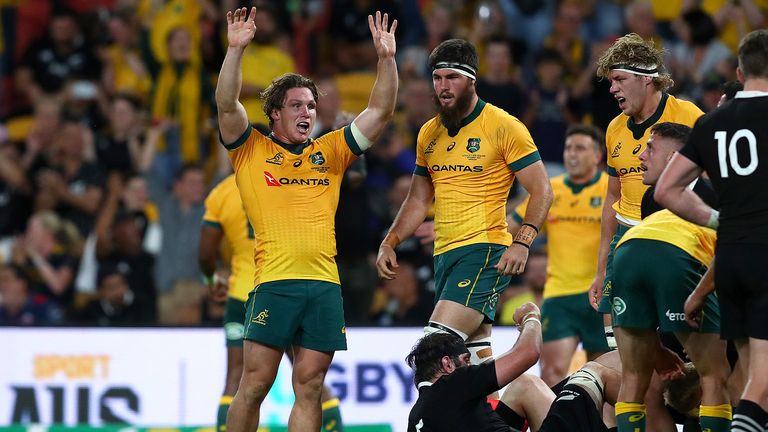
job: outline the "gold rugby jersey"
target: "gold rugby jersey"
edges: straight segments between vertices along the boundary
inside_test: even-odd
[[[336,247],[334,218],[339,199],[340,187],[346,169],[361,152],[348,126],[299,145],[283,144],[272,135],[266,137],[249,126],[242,136],[232,144],[226,145],[235,173],[237,185],[248,216],[255,232],[254,258],[256,269],[253,285],[271,281],[293,279],[318,280],[339,284],[339,277],[335,261]]]
[[[544,298],[548,298],[582,293],[588,291],[594,278],[600,240],[600,229],[603,203],[608,185],[608,175],[601,170],[590,181],[581,185],[571,182],[566,174],[554,177],[550,181],[554,194],[554,198],[542,230],[546,233],[548,260],[547,267],[547,279],[544,290]],[[528,203],[527,197],[514,211],[513,217],[518,223],[522,223]]]
[[[613,119],[606,130],[607,170],[609,175],[620,178],[621,186],[621,194],[619,199],[613,206],[618,220],[628,226],[636,225],[641,219],[640,204],[644,193],[648,187],[642,183],[642,170],[640,164],[639,155],[645,150],[652,126],[657,123],[670,122],[678,123],[691,127],[703,113],[697,106],[690,102],[678,99],[663,92],[661,100],[655,113],[643,123],[635,124],[631,118],[622,113]]]
[[[231,267],[228,295],[240,301],[247,301],[248,293],[254,288],[254,276],[255,272],[254,257],[254,232],[247,218],[233,174],[221,181],[209,194],[205,201],[205,213],[203,219],[204,224],[221,229],[232,250]]]
[[[507,246],[511,244],[512,238],[507,229],[505,204],[516,172],[539,160],[540,156],[529,132],[519,120],[493,105],[478,100],[476,107],[470,115],[463,120],[458,130],[448,130],[436,116],[422,126],[418,136],[415,174],[429,177],[435,189],[435,256],[465,245],[480,243],[493,243]]]

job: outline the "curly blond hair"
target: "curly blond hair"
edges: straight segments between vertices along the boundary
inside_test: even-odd
[[[659,73],[659,77],[653,77],[653,82],[656,88],[661,91],[665,91],[673,86],[674,82],[669,74],[664,67],[663,63],[664,59],[664,50],[656,47],[652,40],[645,40],[636,33],[630,33],[616,40],[616,42],[604,52],[597,62],[597,75],[602,78],[608,78],[611,66],[619,64],[652,65],[658,65]]]

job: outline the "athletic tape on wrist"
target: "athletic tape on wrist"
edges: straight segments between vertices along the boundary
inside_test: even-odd
[[[520,244],[528,248],[529,248],[535,239],[538,233],[538,229],[533,225],[528,223],[524,223],[520,228],[515,235],[513,240],[513,244]]]
[[[715,210],[716,209],[711,209],[709,219],[707,222],[706,226],[713,229],[717,229],[719,225],[719,211]]]

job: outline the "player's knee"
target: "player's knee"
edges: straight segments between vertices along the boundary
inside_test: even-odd
[[[272,383],[257,377],[249,377],[249,374],[244,374],[241,382],[237,391],[238,394],[242,396],[248,406],[257,406],[261,404],[266,397],[272,385]]]
[[[303,380],[294,380],[293,387],[296,399],[302,401],[320,402],[324,386],[323,383],[324,382],[323,375],[318,375],[320,376],[313,377]]]

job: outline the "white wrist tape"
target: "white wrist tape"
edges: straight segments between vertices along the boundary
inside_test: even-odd
[[[715,210],[716,209],[711,209],[709,219],[707,222],[706,226],[713,229],[717,229],[719,225],[719,211]]]

